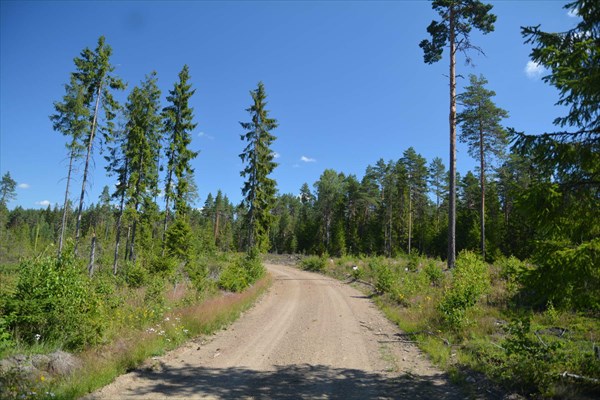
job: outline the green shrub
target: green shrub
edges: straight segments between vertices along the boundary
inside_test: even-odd
[[[301,268],[307,271],[318,272],[324,272],[327,265],[326,257],[313,256],[309,256],[301,261]]]
[[[375,287],[378,293],[391,293],[394,285],[395,279],[394,274],[389,265],[379,259],[373,259],[369,264],[375,275]]]
[[[148,272],[138,261],[134,262],[127,261],[125,264],[120,273],[123,275],[128,286],[134,288],[138,288],[143,286],[147,283],[148,279]]]
[[[489,291],[490,287],[490,279],[488,267],[482,259],[474,253],[467,251],[462,251],[457,259],[455,267],[452,271],[452,281],[451,285],[445,292],[438,307],[444,321],[453,329],[459,329],[468,323],[466,315],[467,311],[475,305],[482,295]]]
[[[444,280],[445,276],[441,266],[439,266],[435,261],[431,260],[425,265],[424,270],[423,270],[429,280],[430,284],[431,284],[437,287],[441,286]]]
[[[148,271],[153,274],[158,274],[162,276],[167,277],[171,276],[177,268],[178,262],[176,259],[167,256],[163,257],[158,256],[152,259],[149,264]]]
[[[39,340],[60,343],[67,349],[78,349],[90,344],[96,343],[101,339],[105,326],[105,315],[99,298],[96,294],[83,266],[79,265],[70,252],[65,252],[60,258],[50,257],[26,261],[21,264],[21,272],[15,293],[8,303],[8,319],[10,328],[14,329],[19,339],[27,343],[33,343]]]
[[[264,275],[265,270],[258,256],[251,254],[230,262],[222,272],[219,278],[218,284],[222,289],[234,292],[240,292],[250,286]]]

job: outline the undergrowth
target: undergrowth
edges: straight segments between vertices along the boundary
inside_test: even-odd
[[[442,262],[415,256],[390,259],[383,258],[343,257],[332,263],[325,263],[320,271],[339,278],[365,282],[371,286],[362,285],[363,290],[375,291],[374,300],[387,317],[413,338],[435,363],[446,370],[455,381],[462,382],[472,373],[483,373],[494,386],[506,391],[516,391],[529,398],[594,399],[600,394],[600,326],[596,311],[574,311],[549,301],[542,307],[534,307],[539,296],[526,285],[536,267],[513,257],[499,260],[495,265],[488,265],[474,253],[462,252],[457,259],[456,267],[449,272]]]

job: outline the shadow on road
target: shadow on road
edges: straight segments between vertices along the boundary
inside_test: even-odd
[[[373,398],[394,399],[462,399],[457,387],[447,383],[447,378],[442,376],[419,377],[408,374],[392,379],[382,374],[353,369],[342,369],[319,365],[305,365],[277,366],[275,371],[257,371],[241,368],[232,368],[216,369],[187,366],[173,367],[160,371],[136,371],[137,378],[147,380],[148,384],[141,388],[132,389],[123,394],[127,396],[136,395],[142,397],[152,395],[187,398],[208,396],[226,399],[252,398],[257,399],[311,399],[316,398],[339,399],[369,399]]]

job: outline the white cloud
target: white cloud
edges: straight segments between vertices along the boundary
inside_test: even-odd
[[[280,158],[281,156],[279,153],[275,152],[273,152],[273,157],[276,159]]]
[[[51,204],[50,201],[46,200],[41,200],[43,201],[39,201],[34,204],[42,206],[46,207],[50,205]]]
[[[576,9],[570,9],[567,13],[568,16],[574,18],[579,17],[578,10]]]
[[[535,79],[539,78],[545,71],[545,68],[539,64],[531,60],[527,62],[527,63],[524,70],[528,78]]]
[[[19,185],[18,183],[18,188],[22,189],[26,189],[30,188],[30,185],[26,183],[20,183]]]
[[[316,162],[316,159],[304,156],[303,156],[299,159],[302,161],[306,163]]]
[[[203,138],[209,139],[212,140],[214,139],[214,137],[208,134],[203,131],[202,131],[198,133],[198,137]]]

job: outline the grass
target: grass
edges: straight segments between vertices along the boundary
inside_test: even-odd
[[[198,304],[181,307],[168,312],[160,322],[143,330],[123,331],[118,339],[109,344],[82,352],[79,356],[84,367],[73,375],[50,385],[47,390],[55,394],[53,398],[66,399],[76,399],[110,383],[118,376],[138,366],[150,357],[160,355],[177,347],[187,340],[202,335],[210,334],[237,320],[243,311],[247,310],[270,285],[270,279],[268,275],[243,292],[239,293],[221,293]]]

